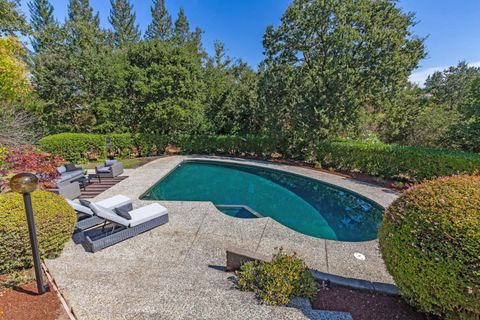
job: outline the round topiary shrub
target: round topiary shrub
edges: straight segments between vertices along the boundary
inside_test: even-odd
[[[10,192],[8,193],[0,194],[0,274],[7,273],[19,268],[27,268],[32,266],[31,250],[26,217],[22,195]],[[60,254],[65,244],[69,239],[73,231],[76,220],[76,215],[74,211],[61,196],[45,191],[36,191],[31,194],[40,252],[42,258],[54,258]]]
[[[410,303],[423,311],[452,319],[480,319],[480,176],[463,176],[446,177],[422,183],[408,190],[387,209],[379,234],[380,248],[386,265],[403,295]]]

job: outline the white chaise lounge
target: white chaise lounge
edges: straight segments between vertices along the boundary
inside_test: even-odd
[[[88,229],[98,225],[104,222],[104,219],[97,217],[91,209],[87,206],[72,200],[66,199],[69,204],[76,212],[78,217],[75,226],[74,232],[72,236],[73,241],[78,244],[84,241],[84,236],[82,232]],[[132,200],[125,196],[121,195],[117,195],[95,203],[109,209],[114,209],[119,208],[127,210],[132,210],[133,208]]]
[[[151,204],[138,209],[127,211],[131,218],[129,219],[123,217],[111,209],[105,207],[98,203],[90,203],[90,208],[97,218],[104,220],[104,226],[82,231],[85,240],[81,243],[87,251],[95,252],[154,228],[169,222],[168,210],[164,207],[157,203]]]

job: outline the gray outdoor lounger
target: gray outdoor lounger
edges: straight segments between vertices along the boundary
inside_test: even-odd
[[[165,224],[169,221],[168,210],[164,207],[157,203],[151,204],[138,209],[132,210],[128,212],[132,219],[127,219],[119,215],[112,210],[101,206],[96,203],[91,203],[90,208],[98,218],[104,219],[105,224],[101,227],[94,228],[82,232],[85,238],[82,244],[87,251],[95,252],[130,238],[159,226]]]
[[[65,199],[69,204],[76,212],[78,216],[77,224],[76,222],[74,232],[72,238],[76,244],[84,240],[83,235],[81,232],[98,225],[104,222],[104,219],[98,218],[90,208],[69,199]],[[95,203],[105,208],[110,209],[120,208],[129,211],[133,209],[132,200],[125,196],[121,195],[117,195]]]

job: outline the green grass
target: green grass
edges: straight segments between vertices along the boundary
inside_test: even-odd
[[[122,162],[124,168],[127,169],[134,169],[144,165],[145,164],[154,160],[158,159],[160,157],[145,157],[143,158],[133,158],[121,159],[118,161]],[[92,162],[85,164],[81,166],[85,169],[93,169],[97,166],[103,164],[103,160],[102,162]]]

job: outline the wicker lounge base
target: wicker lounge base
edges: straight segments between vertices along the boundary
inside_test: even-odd
[[[96,252],[103,249],[125,240],[162,225],[168,223],[169,219],[168,214],[166,214],[136,226],[127,228],[112,224],[110,224],[105,227],[100,227],[82,232],[78,237],[84,237],[82,244],[86,251],[92,252]]]

